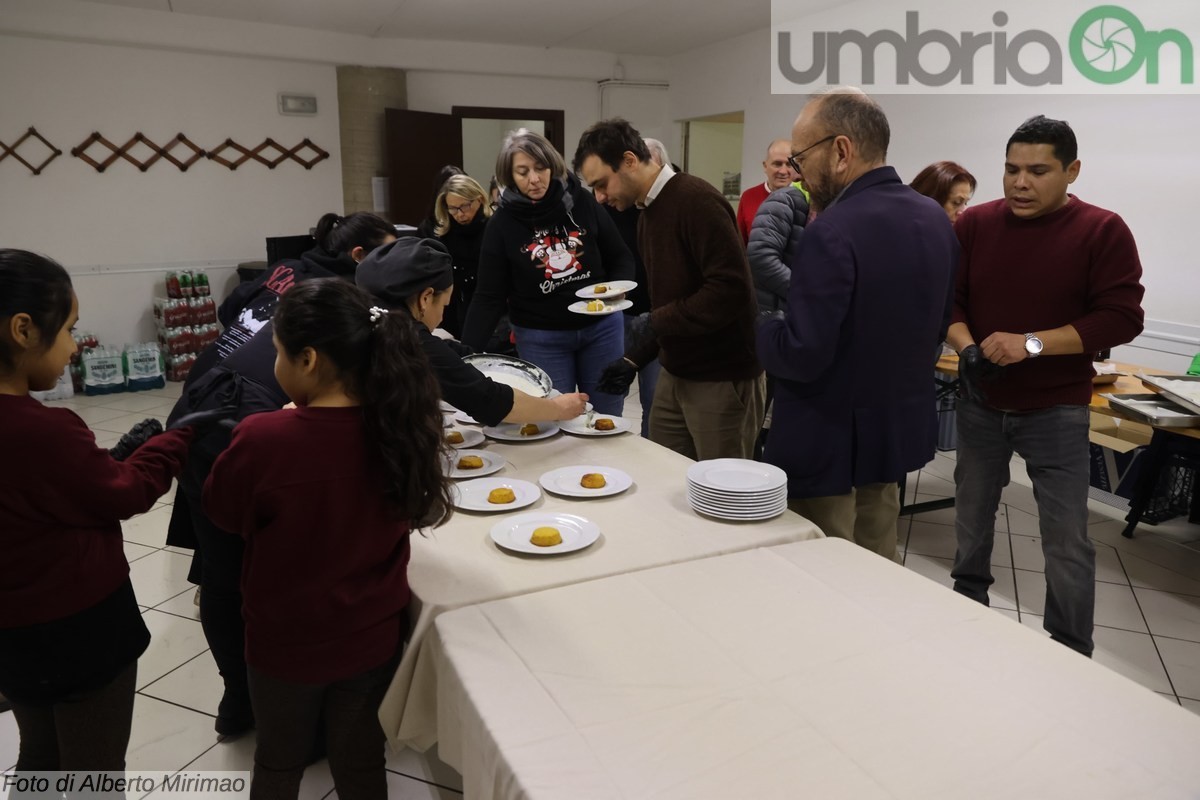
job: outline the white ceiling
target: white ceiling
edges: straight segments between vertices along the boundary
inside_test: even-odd
[[[181,15],[193,15],[331,31],[377,38],[458,41],[592,50],[648,56],[669,56],[766,27],[770,25],[770,3],[759,0],[533,0],[85,0],[98,4],[146,9]]]

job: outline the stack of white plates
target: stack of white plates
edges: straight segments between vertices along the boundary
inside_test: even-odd
[[[745,459],[715,459],[696,463],[687,469],[688,499],[693,509],[700,513],[721,519],[740,521],[766,520],[779,515],[787,509],[787,477],[784,471],[772,465]]]

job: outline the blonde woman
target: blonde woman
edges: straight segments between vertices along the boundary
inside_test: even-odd
[[[484,228],[493,211],[482,186],[467,174],[450,176],[443,185],[435,201],[434,213],[435,221],[434,235],[445,245],[452,257],[454,291],[442,321],[442,327],[457,338],[461,337],[462,326],[474,291]]]

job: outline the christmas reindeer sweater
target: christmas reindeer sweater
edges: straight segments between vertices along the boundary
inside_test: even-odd
[[[532,201],[511,188],[505,190],[500,205],[488,222],[481,249],[476,289],[467,316],[461,341],[479,351],[484,347],[506,309],[514,326],[546,330],[578,330],[596,322],[600,318],[569,312],[576,290],[597,283],[634,278],[634,260],[610,217],[572,175],[565,180],[555,180],[542,200]]]

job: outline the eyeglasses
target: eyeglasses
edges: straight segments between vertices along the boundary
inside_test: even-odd
[[[460,206],[452,206],[447,203],[446,208],[449,213],[456,216],[470,212],[474,207],[477,201],[478,200],[472,200],[465,204]]]
[[[790,155],[787,159],[788,164],[796,173],[802,173],[801,164],[796,160],[809,151],[819,146],[832,141],[842,134],[832,134],[801,150]]]

